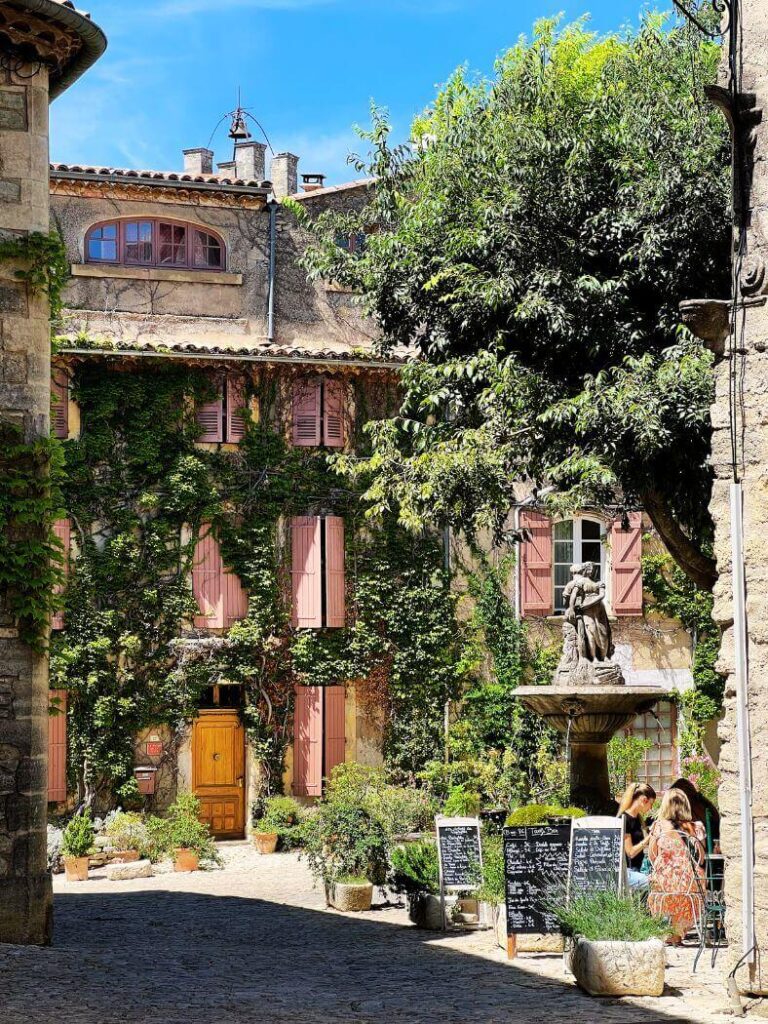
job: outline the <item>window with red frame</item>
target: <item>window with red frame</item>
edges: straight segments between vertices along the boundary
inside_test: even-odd
[[[87,232],[85,244],[86,262],[132,265],[221,270],[225,265],[225,249],[223,241],[216,235],[195,225],[181,222],[150,219],[116,221],[95,225]]]

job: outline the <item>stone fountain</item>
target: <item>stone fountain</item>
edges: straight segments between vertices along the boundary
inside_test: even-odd
[[[659,688],[627,685],[619,665],[613,660],[614,650],[611,627],[605,607],[605,584],[595,580],[595,566],[588,562],[571,566],[571,580],[564,589],[566,608],[563,623],[563,653],[552,683],[544,686],[521,687],[516,691],[523,704],[539,715],[566,737],[566,747],[570,757],[571,802],[594,813],[613,813],[615,809],[614,795],[610,789],[606,746],[613,735],[633,721],[637,715],[651,710],[667,693]]]

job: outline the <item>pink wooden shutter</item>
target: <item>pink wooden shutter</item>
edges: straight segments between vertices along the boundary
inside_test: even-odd
[[[66,773],[67,765],[67,690],[52,690],[49,694],[49,705],[53,712],[48,719],[48,802],[60,803],[66,801],[67,795]]]
[[[62,545],[64,550],[63,563],[63,570],[66,576],[69,570],[69,564],[71,537],[71,525],[69,519],[60,519],[55,522],[53,526],[54,535],[58,538]],[[51,629],[58,630],[63,629],[65,625],[64,610],[59,610],[53,613],[51,624]],[[57,597],[62,593],[64,589],[63,585],[56,585],[54,592]]]
[[[332,770],[336,765],[344,763],[345,759],[345,688],[341,686],[325,687],[324,742],[324,774],[326,778],[330,778]]]
[[[330,379],[325,381],[324,388],[324,407],[323,440],[324,445],[330,447],[344,447],[344,426],[345,400],[344,385],[342,381],[337,379]]]
[[[296,517],[291,520],[292,542],[292,623],[294,627],[322,627],[321,527],[321,520],[316,517]]]
[[[239,577],[228,569],[223,570],[223,594],[224,620],[227,628],[245,617],[248,612],[248,595],[243,587]]]
[[[620,520],[613,521],[611,528],[612,593],[612,609],[616,616],[642,616],[643,603],[642,558],[642,515],[638,512],[628,514],[629,530],[623,530]]]
[[[224,441],[223,430],[223,399],[220,393],[219,398],[212,402],[200,405],[197,410],[196,417],[201,433],[197,440],[203,442],[220,442]]]
[[[69,431],[68,412],[68,378],[65,371],[57,369],[52,372],[51,387],[51,418],[53,434],[56,438],[67,439]]]
[[[552,526],[550,519],[540,513],[530,510],[522,510],[520,520],[521,527],[527,532],[527,538],[521,545],[520,557],[521,565],[521,615],[548,615],[552,613],[554,598],[553,573],[553,549]]]
[[[344,519],[334,516],[327,516],[325,520],[326,536],[326,561],[325,572],[326,594],[326,626],[331,627],[345,627],[345,562],[344,539]]]
[[[323,749],[323,711],[322,688],[297,686],[295,696],[294,733],[293,795],[298,796],[322,796]]]
[[[237,443],[244,439],[246,427],[244,417],[238,410],[245,408],[246,402],[245,387],[242,381],[227,379],[227,441]]]
[[[194,619],[194,626],[200,628],[222,628],[226,625],[224,611],[224,572],[218,543],[212,534],[208,525],[204,524],[201,528],[195,551],[192,572],[193,595],[197,602],[200,612]]]
[[[321,398],[319,381],[298,380],[294,383],[293,398],[293,426],[292,433],[294,446],[318,446],[321,442],[320,418]]]

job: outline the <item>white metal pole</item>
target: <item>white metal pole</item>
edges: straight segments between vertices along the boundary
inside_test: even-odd
[[[749,709],[747,629],[746,622],[746,596],[743,539],[743,497],[741,483],[733,482],[730,486],[730,500],[732,552],[733,599],[736,699],[736,716],[739,771],[742,895],[742,951],[744,963],[751,964],[755,962],[754,878],[754,837],[752,815],[752,784]]]

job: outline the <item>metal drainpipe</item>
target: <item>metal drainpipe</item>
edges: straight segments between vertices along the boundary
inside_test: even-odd
[[[733,482],[730,487],[733,595],[736,701],[736,715],[739,775],[741,850],[742,912],[742,962],[751,965],[755,963],[754,870],[755,863],[749,707],[749,676],[745,573],[743,542],[743,499],[741,483]]]
[[[267,204],[269,212],[269,271],[268,294],[268,317],[267,340],[274,341],[274,302],[276,267],[276,219],[278,203],[273,197]]]

